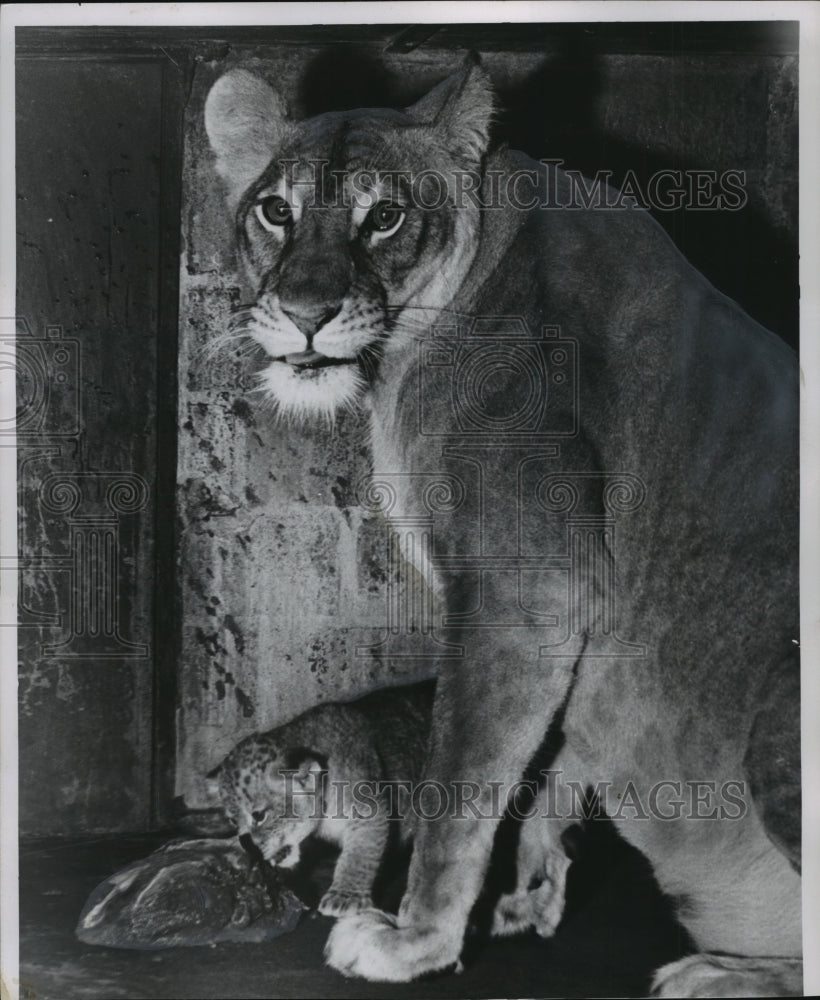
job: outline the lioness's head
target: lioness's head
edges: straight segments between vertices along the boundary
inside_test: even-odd
[[[242,69],[233,70],[216,81],[206,100],[205,125],[235,218],[240,252],[256,291],[256,299],[242,315],[240,328],[263,348],[271,360],[261,375],[262,387],[283,411],[298,415],[328,414],[359,399],[376,377],[385,356],[402,348],[454,295],[472,261],[479,210],[469,192],[476,187],[487,146],[493,99],[487,78],[473,58],[463,68],[406,111],[375,109],[328,113],[297,124],[289,119],[281,97],[262,79]]]
[[[277,866],[291,868],[299,862],[301,843],[314,832],[321,823],[324,807],[323,776],[326,765],[322,755],[302,747],[280,748],[270,737],[253,735],[240,742],[220,765],[207,775],[209,792],[221,805],[228,819],[237,829],[240,836],[249,835],[260,849],[265,859]]]

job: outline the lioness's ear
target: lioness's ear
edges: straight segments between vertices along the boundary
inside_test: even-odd
[[[216,167],[228,186],[229,200],[235,202],[268,165],[285,138],[289,129],[287,121],[287,109],[283,100],[265,80],[245,70],[237,69],[229,72],[218,79],[208,94],[204,114],[206,131],[212,148],[217,158]]]
[[[435,126],[440,131],[448,148],[465,158],[470,164],[478,164],[487,149],[494,106],[494,97],[491,83],[476,54],[470,53],[459,70],[439,84],[406,111],[409,115],[421,123]]]

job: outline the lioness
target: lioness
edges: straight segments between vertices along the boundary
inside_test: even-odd
[[[653,219],[623,198],[609,210],[574,204],[566,173],[512,151],[488,148],[493,96],[488,77],[473,58],[407,111],[362,109],[293,122],[274,88],[241,68],[220,77],[206,99],[206,128],[236,221],[239,248],[258,297],[243,318],[244,330],[269,356],[261,378],[268,395],[287,415],[324,415],[359,401],[371,410],[373,490],[444,609],[433,636],[441,655],[426,777],[447,788],[478,781],[475,815],[446,812],[419,825],[406,895],[397,918],[370,910],[336,923],[325,952],[333,968],[373,980],[402,981],[457,963],[470,910],[482,885],[495,830],[497,792],[518,780],[557,713],[562,713],[563,748],[551,765],[566,781],[633,792],[642,809],[622,810],[619,829],[652,862],[660,887],[680,901],[680,918],[701,953],[657,972],[660,996],[731,996],[800,990],[798,599],[797,591],[798,379],[794,355],[691,268]],[[724,811],[708,796],[733,782],[744,791],[740,809]],[[560,819],[538,825],[547,857],[560,855]],[[675,796],[694,787],[706,790],[676,817]]]

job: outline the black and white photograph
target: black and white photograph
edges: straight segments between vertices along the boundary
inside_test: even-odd
[[[1,1000],[128,1000],[262,998],[754,997],[811,995],[817,985],[817,793],[819,482],[812,461],[818,352],[817,180],[820,7],[810,3],[556,3],[4,4],[0,69],[3,74],[0,618]]]

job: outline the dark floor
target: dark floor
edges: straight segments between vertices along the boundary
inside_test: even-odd
[[[169,837],[156,834],[72,843],[21,844],[20,854],[20,959],[23,1000],[86,1000],[90,998],[360,998],[481,998],[645,996],[652,970],[684,953],[685,943],[641,858],[606,831],[595,831],[587,839],[570,871],[567,913],[553,940],[547,942],[532,934],[505,939],[474,938],[465,953],[465,970],[408,985],[388,986],[345,979],[323,965],[322,949],[332,921],[311,913],[293,932],[266,944],[231,944],[150,952],[130,951],[84,945],[74,937],[74,928],[86,897],[101,880],[132,861],[147,855]],[[333,859],[326,859],[317,868],[316,883],[329,880]]]

